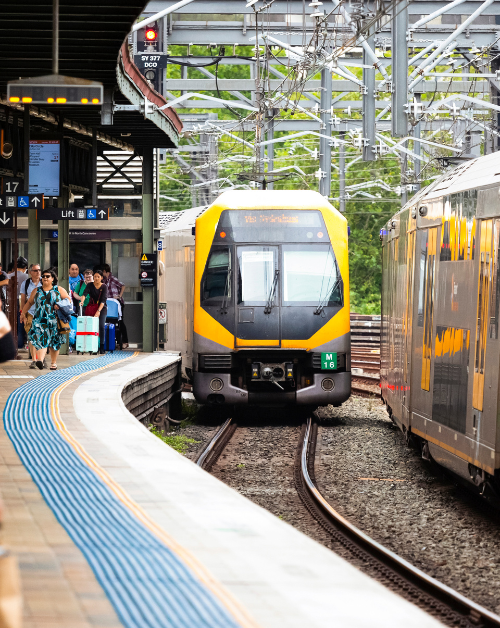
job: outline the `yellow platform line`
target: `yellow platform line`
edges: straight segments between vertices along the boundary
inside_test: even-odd
[[[68,430],[60,415],[59,404],[59,398],[63,390],[75,381],[88,374],[118,365],[116,363],[111,363],[90,371],[76,375],[62,384],[52,393],[50,402],[52,418],[57,429],[65,440],[70,444],[77,454],[108,487],[114,494],[141,522],[148,529],[185,563],[189,566],[196,575],[244,628],[258,628],[258,624],[250,616],[247,611],[212,575],[191,553],[182,546],[152,519],[90,455]],[[137,356],[139,352],[135,353],[121,362]]]

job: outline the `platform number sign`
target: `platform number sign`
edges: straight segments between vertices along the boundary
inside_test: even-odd
[[[321,352],[321,366],[322,370],[337,370],[337,353],[325,353]]]

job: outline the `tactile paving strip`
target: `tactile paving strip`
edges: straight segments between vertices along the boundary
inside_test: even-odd
[[[128,628],[192,628],[196,627],[219,628],[235,628],[240,625],[214,594],[178,556],[143,524],[84,460],[62,435],[56,424],[53,399],[58,389],[81,376],[114,364],[132,356],[128,351],[111,354],[36,378],[19,388],[9,396],[4,412],[5,429],[19,456],[59,521],[86,558],[124,625]]]

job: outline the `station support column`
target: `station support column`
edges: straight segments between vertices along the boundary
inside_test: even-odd
[[[28,212],[28,264],[36,263],[43,264],[41,244],[41,236],[40,221],[36,219],[36,211],[32,210]],[[24,193],[29,195],[29,165],[30,119],[30,105],[25,105],[23,114],[24,170]]]
[[[142,187],[142,247],[143,253],[154,253],[154,203],[153,199],[154,189],[154,182],[153,178],[154,166],[153,149],[145,146],[143,156]],[[156,327],[155,321],[156,321],[154,305],[155,303],[155,287],[143,287],[143,352],[153,352],[155,349]]]

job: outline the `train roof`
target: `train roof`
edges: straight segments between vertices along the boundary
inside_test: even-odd
[[[500,152],[496,152],[491,154],[472,159],[465,162],[446,172],[430,184],[416,193],[395,215],[426,200],[437,199],[447,195],[473,189],[479,189],[491,187],[496,185],[500,187]]]
[[[159,226],[162,232],[166,233],[192,229],[195,225],[196,219],[207,210],[208,206],[201,206],[178,211],[162,212],[159,213]]]
[[[229,190],[221,194],[212,204],[207,210],[214,208],[219,210],[224,209],[242,210],[259,209],[302,209],[306,210],[317,209],[327,209],[332,210],[337,213],[339,217],[345,218],[338,211],[328,200],[316,191],[308,190]]]

